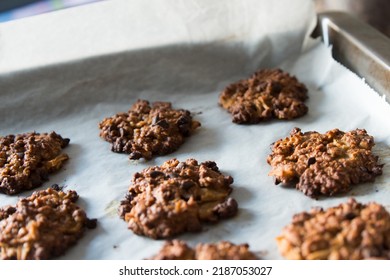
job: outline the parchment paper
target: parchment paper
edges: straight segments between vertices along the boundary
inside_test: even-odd
[[[212,225],[206,225],[201,233],[187,234],[177,236],[192,245],[202,242],[214,242],[225,240],[237,243],[247,243],[265,259],[281,259],[274,239],[291,220],[292,215],[315,206],[330,207],[346,201],[352,195],[361,202],[375,201],[390,206],[389,180],[390,106],[360,79],[332,59],[329,48],[316,41],[311,41],[300,51],[314,20],[314,11],[310,1],[198,1],[109,1],[3,25],[0,30],[2,61],[0,83],[0,136],[31,131],[44,132],[54,131],[71,139],[71,144],[65,151],[70,157],[65,169],[51,176],[41,189],[56,183],[77,191],[89,217],[98,219],[98,228],[87,232],[82,240],[60,259],[144,259],[156,253],[164,242],[134,235],[117,215],[118,202],[124,197],[133,174],[149,166],[158,165],[173,157],[183,160],[193,157],[199,161],[215,160],[222,172],[234,177],[232,196],[239,202],[239,214],[234,218]],[[385,165],[383,174],[374,183],[357,185],[348,195],[314,200],[293,189],[273,185],[273,179],[267,175],[270,169],[266,162],[271,143],[287,136],[294,127],[322,132],[335,128],[345,131],[363,127],[374,137],[377,144],[375,151]],[[189,109],[203,125],[177,152],[148,161],[130,162],[127,155],[111,153],[109,144],[98,137],[98,124],[103,118],[128,109],[138,98],[154,101],[171,101],[175,107]],[[231,122],[231,116],[217,105],[219,92],[230,83],[247,76],[259,68],[278,66],[295,75],[309,87],[308,115],[291,121],[272,121],[256,125],[238,125]],[[30,195],[32,190],[13,197],[0,194],[0,206],[15,204],[19,198]],[[27,30],[40,33],[40,42],[31,41],[26,50],[20,44],[32,39],[32,34],[21,35]],[[82,30],[74,29],[74,34],[60,33],[77,27],[75,21],[89,27]],[[52,34],[54,20],[57,24],[58,32]],[[83,34],[89,38],[79,42]],[[107,37],[112,30],[114,36]]]

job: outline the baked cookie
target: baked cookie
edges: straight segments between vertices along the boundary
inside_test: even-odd
[[[235,215],[238,209],[237,202],[228,196],[232,191],[230,185],[234,182],[232,177],[221,174],[215,162],[210,161],[199,164],[195,159],[189,159],[184,162],[180,162],[176,159],[170,159],[160,166],[149,167],[133,176],[132,183],[125,198],[121,203],[119,210],[120,217],[128,223],[128,227],[136,234],[143,235],[156,239],[167,238],[186,232],[197,232],[201,230],[204,222],[214,223],[221,219],[229,218]]]
[[[304,102],[308,97],[306,86],[298,81],[295,77],[288,74],[279,69],[264,69],[253,74],[249,79],[241,80],[226,87],[219,97],[219,104],[232,114],[232,122],[240,124],[253,124],[272,119],[281,119],[288,120],[300,117],[307,113],[308,109]]]
[[[383,206],[375,203],[362,204],[351,198],[348,202],[325,210],[321,208],[297,214],[293,218],[292,223],[284,228],[281,235],[277,239],[278,246],[281,253],[286,259],[305,259],[309,260],[318,259],[341,259],[348,260],[371,259],[390,259],[390,215]]]
[[[29,197],[22,199],[14,206],[5,207],[0,209],[0,259],[36,259],[49,259],[61,255],[70,247],[76,243],[83,235],[86,229],[96,227],[96,220],[92,220],[88,219],[84,210],[75,204],[78,198],[77,192],[73,191],[64,192],[57,185],[42,191],[35,192]]]
[[[62,149],[66,147],[70,140],[62,137],[54,132],[49,134],[45,133],[42,134],[34,132],[29,133],[0,137],[0,192],[12,195],[27,190],[41,186],[44,181],[48,180],[48,174],[56,171],[60,169],[68,158],[67,154],[62,153]]]
[[[106,118],[99,124],[101,137],[112,144],[112,151],[120,153],[125,153],[130,154],[130,159],[138,159],[143,158],[147,160],[151,159],[154,155],[165,155],[176,151],[184,142],[186,137],[190,136],[197,127],[201,126],[199,122],[193,120],[189,111],[181,109],[177,110],[172,108],[170,102],[155,102],[151,107],[148,101],[142,100],[138,100],[130,109],[127,113],[119,113],[110,118]]]
[[[372,154],[372,148],[374,145],[374,139],[363,129],[358,129],[347,132],[340,131],[339,129],[334,129],[323,134],[313,131],[302,133],[299,128],[294,128],[289,137],[277,141],[273,144],[272,153],[268,156],[267,161],[272,168],[268,176],[275,176],[275,184],[284,183],[291,183],[296,184],[296,188],[311,197],[316,197],[320,195],[331,196],[335,194],[348,192],[353,184],[364,182],[374,181],[376,176],[381,175],[383,165],[378,163],[378,157]]]
[[[167,241],[157,255],[153,256],[150,260],[257,260],[258,258],[255,254],[249,251],[249,244],[244,244],[236,245],[232,243],[227,241],[223,241],[216,243],[209,243],[199,244],[193,249],[188,246],[184,241],[176,240]]]

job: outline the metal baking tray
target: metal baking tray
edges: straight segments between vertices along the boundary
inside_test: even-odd
[[[317,25],[312,35],[314,37],[321,36],[324,43],[328,45],[332,45],[332,54],[335,59],[362,78],[375,90],[379,93],[386,96],[389,103],[390,97],[390,39],[370,25],[351,15],[343,12],[326,12],[318,14],[318,20]]]

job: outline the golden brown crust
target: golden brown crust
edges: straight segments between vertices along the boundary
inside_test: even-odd
[[[176,240],[167,241],[162,248],[156,255],[151,258],[153,260],[257,260],[258,258],[253,252],[249,251],[249,244],[244,244],[236,245],[232,243],[227,241],[223,241],[216,243],[200,243],[193,249],[187,245],[184,241]]]
[[[68,158],[66,154],[61,153],[63,148],[68,145],[70,139],[64,138],[54,132],[49,134],[45,133],[41,134],[33,132],[29,133],[0,137],[0,192],[8,194],[16,194],[26,190],[38,187],[48,179],[48,174],[56,171],[60,169]]]
[[[335,194],[347,192],[353,184],[357,184],[363,182],[374,181],[376,176],[381,175],[383,165],[378,164],[378,157],[372,154],[372,148],[374,145],[374,139],[363,129],[357,129],[349,132],[345,132],[335,129],[329,131],[323,134],[313,131],[302,133],[299,128],[295,128],[287,138],[276,141],[273,145],[272,152],[268,157],[267,162],[273,167],[268,176],[275,176],[275,183],[291,183],[296,184],[296,188],[300,190],[308,196],[315,197],[322,195],[331,196]]]
[[[172,108],[170,102],[155,102],[151,107],[148,101],[142,100],[138,100],[130,109],[127,113],[120,113],[109,118],[105,118],[99,125],[101,137],[112,144],[112,151],[120,153],[125,153],[130,154],[130,159],[138,159],[143,158],[148,160],[157,155],[163,155],[171,153],[177,150],[184,142],[186,137],[190,136],[197,127],[201,126],[199,122],[193,120],[189,111],[180,109],[178,110]]]
[[[96,227],[96,220],[92,220],[88,219],[84,210],[75,204],[78,198],[77,192],[73,191],[64,192],[56,185],[40,192],[35,192],[29,197],[19,200],[15,207],[9,206],[0,209],[0,259],[49,259],[63,254],[66,250],[77,242],[83,235],[86,228],[92,228]]]
[[[308,109],[304,102],[307,98],[307,89],[304,84],[300,83],[295,77],[288,74],[279,69],[264,69],[255,73],[248,79],[239,81],[230,85],[220,94],[219,101],[220,105],[232,114],[233,122],[241,124],[252,124],[271,119],[273,118],[290,120],[305,115]]]
[[[342,259],[347,260],[370,259],[390,259],[390,215],[383,206],[376,203],[361,204],[350,198],[348,202],[325,210],[316,208],[310,211],[297,214],[293,217],[292,223],[284,228],[281,235],[277,239],[279,249],[283,256],[289,259]]]
[[[194,159],[189,159],[184,162],[180,162],[176,159],[166,161],[162,166],[156,166],[144,169],[141,173],[136,173],[133,177],[132,184],[129,189],[126,199],[122,201],[119,211],[120,215],[128,224],[129,228],[137,234],[144,235],[155,239],[168,238],[184,232],[193,232],[200,231],[204,222],[214,223],[221,219],[232,217],[237,213],[237,202],[228,196],[232,190],[230,186],[233,181],[232,177],[221,174],[215,162],[208,161],[200,164]]]

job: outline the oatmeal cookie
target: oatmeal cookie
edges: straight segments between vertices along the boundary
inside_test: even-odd
[[[275,184],[284,183],[291,183],[296,184],[296,188],[311,197],[316,197],[320,195],[330,196],[340,193],[344,193],[350,190],[352,184],[357,184],[361,182],[365,182],[374,181],[376,176],[381,175],[383,165],[378,163],[378,157],[372,154],[372,148],[374,145],[374,139],[363,129],[358,129],[347,132],[340,131],[339,129],[334,129],[323,134],[313,131],[302,133],[299,128],[294,128],[289,137],[277,141],[273,144],[272,153],[268,156],[267,161],[272,168],[268,176],[275,176]]]
[[[232,243],[227,241],[223,241],[216,243],[200,243],[193,249],[184,242],[179,240],[173,240],[171,241],[167,241],[157,255],[154,256],[150,259],[155,260],[257,260],[258,258],[255,254],[249,251],[249,244],[244,244],[236,245]]]
[[[381,205],[374,203],[362,204],[351,198],[348,202],[325,210],[318,208],[313,209],[309,212],[305,212],[297,214],[293,217],[292,223],[284,228],[281,235],[277,239],[279,249],[283,256],[289,259],[305,259],[309,260],[318,259],[339,259],[348,260],[371,259],[390,259],[390,213]]]
[[[264,69],[253,74],[249,79],[241,80],[228,86],[219,96],[219,104],[225,109],[232,114],[232,122],[240,124],[253,124],[272,119],[283,119],[288,120],[300,117],[306,114],[308,109],[304,102],[308,97],[306,86],[298,81],[295,77],[288,74],[279,69]]]
[[[120,113],[110,118],[106,118],[99,124],[101,137],[112,144],[112,151],[120,153],[125,153],[130,154],[130,159],[138,159],[143,158],[147,160],[151,159],[154,155],[165,155],[176,151],[184,142],[186,137],[190,136],[197,127],[201,126],[199,122],[193,120],[189,111],[181,109],[177,110],[172,108],[170,102],[155,102],[151,107],[148,101],[142,100],[138,100],[130,109],[127,113]]]
[[[195,260],[195,250],[190,247],[183,241],[174,239],[175,240],[166,241],[165,243],[158,253],[154,256],[149,259],[151,260]]]
[[[125,198],[121,203],[119,210],[120,217],[127,221],[129,229],[137,234],[147,236],[155,239],[168,238],[186,232],[196,232],[201,230],[204,222],[214,223],[221,219],[229,218],[235,215],[238,210],[237,202],[228,196],[232,191],[230,185],[234,182],[232,177],[221,174],[215,162],[210,161],[199,164],[195,159],[189,159],[184,162],[180,162],[176,159],[167,160],[163,165],[147,168],[133,176],[132,183]]]
[[[38,187],[45,181],[48,180],[48,174],[56,171],[60,169],[68,158],[67,154],[62,153],[62,149],[68,145],[70,140],[62,137],[54,132],[49,134],[45,133],[41,134],[33,132],[29,133],[0,137],[0,192],[12,195],[27,190]]]
[[[29,197],[22,199],[14,206],[5,207],[0,209],[0,259],[36,259],[49,259],[61,255],[70,247],[76,243],[83,235],[86,229],[96,227],[96,220],[92,220],[88,219],[84,210],[75,204],[78,198],[77,192],[71,191],[63,192],[59,186],[55,185],[53,187],[41,191],[35,192]]]

